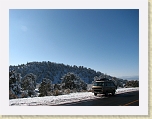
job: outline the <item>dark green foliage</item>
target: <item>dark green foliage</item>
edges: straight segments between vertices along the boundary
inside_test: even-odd
[[[66,65],[62,63],[49,62],[43,61],[45,62],[28,62],[27,64],[23,64],[16,66],[11,66],[10,64],[9,68],[10,70],[15,69],[19,74],[20,72],[22,77],[24,77],[26,74],[31,73],[35,74],[37,77],[37,83],[41,83],[43,78],[47,78],[51,80],[53,84],[60,83],[61,83],[60,80],[63,75],[69,73],[67,72],[72,72],[76,74],[87,83],[91,83],[93,79],[94,76],[98,76],[103,74],[101,72],[97,72],[94,70],[93,69],[82,66],[78,66],[74,65],[75,66]]]
[[[20,74],[15,72],[15,70],[13,70],[9,72],[9,99],[18,98],[18,95],[21,94],[21,78]]]
[[[44,78],[41,83],[39,89],[40,96],[39,94],[40,97],[44,96],[48,96],[49,93],[52,89],[52,84],[50,79],[48,79]]]
[[[29,96],[34,95],[35,95],[36,83],[36,75],[35,75],[32,73],[25,75],[22,79],[22,84],[21,82],[22,89],[27,91]]]
[[[135,82],[133,79],[132,81],[128,81],[125,86],[126,87],[139,87],[139,81],[135,80]]]
[[[59,84],[54,84],[54,90],[61,90],[61,85]]]
[[[87,89],[87,85],[84,81],[79,78],[81,77],[79,77],[75,74],[70,72],[68,73],[61,78],[61,81],[62,89],[67,89],[74,90],[74,89],[78,91],[83,90],[81,89],[86,90]]]

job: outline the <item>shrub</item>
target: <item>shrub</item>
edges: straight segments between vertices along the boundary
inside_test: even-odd
[[[15,96],[15,93],[11,90],[9,90],[9,99],[14,99],[18,98],[16,94]]]
[[[21,92],[21,74],[15,72],[15,70],[11,70],[13,71],[9,71],[9,99],[18,98],[18,96]]]
[[[60,90],[54,90],[53,93],[54,96],[62,95],[62,91]]]
[[[81,77],[79,77],[75,74],[70,72],[68,73],[61,78],[61,85],[62,89],[68,89],[72,90],[76,89],[77,91],[81,91],[82,89],[85,90],[87,89],[87,85],[84,81],[79,78]]]
[[[20,97],[23,98],[27,98],[29,96],[27,91],[24,91],[22,92]]]
[[[49,79],[44,78],[41,83],[39,89],[40,96],[46,96],[50,95],[50,90],[51,92],[53,85],[52,87],[51,80]]]
[[[21,85],[23,90],[26,90],[27,91],[29,96],[31,97],[31,95],[35,95],[36,83],[36,79],[37,79],[36,75],[35,75],[32,73],[25,75],[22,79]]]
[[[65,94],[70,94],[72,91],[70,89],[66,89],[62,92]]]

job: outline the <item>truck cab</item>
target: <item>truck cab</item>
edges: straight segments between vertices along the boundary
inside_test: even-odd
[[[102,78],[104,79],[97,80],[93,83],[92,90],[92,91],[96,97],[98,93],[99,94],[105,94],[107,97],[110,92],[112,95],[116,95],[115,94],[117,88],[113,81],[110,80],[106,78]]]

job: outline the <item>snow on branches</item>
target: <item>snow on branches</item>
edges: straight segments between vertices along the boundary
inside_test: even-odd
[[[25,89],[27,91],[29,96],[31,97],[31,95],[35,95],[36,83],[36,79],[37,79],[36,75],[35,75],[32,73],[25,75],[22,79],[21,85],[24,91]]]
[[[22,78],[20,73],[16,73],[15,70],[11,70],[9,73],[9,99],[20,98],[25,98],[30,96],[31,97],[33,95],[35,95],[36,81],[36,77],[35,75],[31,73],[26,75]]]
[[[13,70],[9,72],[9,99],[16,98],[20,97],[19,96],[20,93],[21,95],[21,75],[20,74],[15,72],[15,70]]]
[[[50,79],[44,78],[43,79],[40,85],[39,90],[40,96],[39,94],[40,98],[42,96],[48,96],[49,94],[52,90],[53,86],[52,85],[52,81]]]
[[[87,88],[87,84],[75,74],[70,72],[68,72],[68,73],[64,75],[61,79],[61,83],[62,89],[67,89],[79,91],[82,90],[86,90]]]

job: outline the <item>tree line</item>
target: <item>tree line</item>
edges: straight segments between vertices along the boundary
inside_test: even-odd
[[[10,99],[17,98],[23,98],[39,96],[47,96],[65,94],[73,92],[86,91],[87,89],[87,84],[92,84],[94,80],[98,79],[102,77],[106,77],[112,80],[118,88],[119,87],[130,86],[135,87],[139,86],[139,81],[134,82],[130,82],[126,80],[120,79],[94,70],[90,68],[87,68],[82,66],[78,66],[74,65],[74,66],[67,65],[54,63],[55,62],[51,62],[47,61],[49,62],[31,62],[26,64],[22,64],[17,66],[9,66],[9,97]]]
[[[80,77],[75,74],[70,72],[62,76],[60,84],[52,84],[52,82],[50,79],[44,78],[43,79],[38,88],[38,90],[34,90],[37,88],[36,78],[37,79],[36,75],[35,75],[32,73],[30,73],[26,75],[22,78],[20,74],[15,72],[15,70],[13,70],[9,72],[9,99],[20,98],[35,97],[39,96],[40,97],[45,96],[49,96],[56,95],[54,96],[65,94],[71,93],[75,91],[75,92],[86,91],[87,89],[87,85]]]
[[[90,68],[89,68],[82,66],[70,65],[66,65],[62,63],[57,63],[48,61],[44,61],[42,62],[27,62],[27,64],[23,64],[15,66],[11,65],[9,67],[9,71],[14,70],[22,75],[21,76],[21,77],[25,76],[27,74],[32,73],[36,75],[37,77],[37,78],[36,82],[38,83],[42,82],[42,79],[45,78],[49,79],[51,80],[53,84],[62,83],[59,81],[61,81],[60,79],[63,75],[69,73],[67,72],[72,72],[76,74],[87,83],[92,83],[94,77],[96,76],[105,75],[99,71],[96,71]]]

